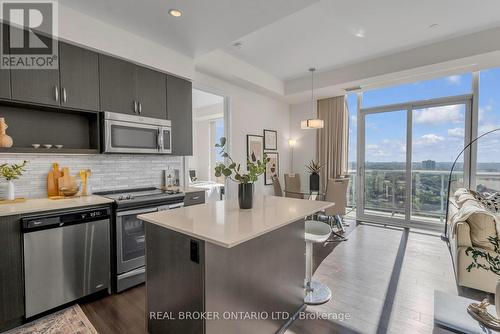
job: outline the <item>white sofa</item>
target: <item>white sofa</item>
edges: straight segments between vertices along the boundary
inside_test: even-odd
[[[500,255],[495,251],[495,247],[487,240],[489,236],[494,237],[500,236],[500,216],[487,209],[471,192],[465,189],[458,189],[455,194],[449,198],[448,217],[448,233],[453,261],[459,286],[468,287],[492,293],[495,293],[497,281],[500,279],[500,276],[491,271],[480,268],[472,268],[469,272],[467,268],[473,261],[470,252],[467,255],[467,249],[472,248],[489,254],[494,257]],[[478,263],[486,264],[485,260],[479,257]]]

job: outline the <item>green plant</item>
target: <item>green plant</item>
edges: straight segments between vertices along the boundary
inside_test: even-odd
[[[468,247],[465,252],[467,256],[471,255],[473,262],[465,269],[469,272],[474,268],[483,269],[494,273],[500,275],[500,255],[492,256],[489,252],[476,249],[472,247]],[[496,236],[494,237],[488,237],[489,242],[494,245],[495,253],[499,254],[500,249],[500,239]],[[483,263],[479,263],[479,258],[483,259]]]
[[[324,163],[322,166],[319,162],[312,160],[311,161],[307,166],[306,164],[306,171],[312,174],[319,174],[320,170],[324,167]]]
[[[25,170],[25,167],[27,163],[26,159],[22,164],[9,164],[5,163],[1,165],[0,166],[0,176],[9,181],[17,179],[22,175]]]
[[[263,157],[263,161],[257,160],[256,156],[252,153],[251,159],[247,158],[247,172],[243,172],[239,163],[234,162],[230,155],[226,152],[226,138],[221,136],[220,142],[215,145],[215,147],[220,149],[220,156],[228,159],[229,164],[222,163],[218,163],[215,168],[215,176],[219,177],[223,175],[235,182],[244,183],[252,183],[258,180],[258,176],[262,175],[266,169],[266,165],[270,160],[265,153]]]

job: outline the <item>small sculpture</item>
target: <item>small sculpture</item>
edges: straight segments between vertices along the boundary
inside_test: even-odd
[[[6,123],[4,118],[0,118],[0,147],[5,148],[7,148],[12,147],[13,143],[13,141],[11,137],[6,134],[6,130],[8,127]]]
[[[481,303],[472,303],[468,306],[467,311],[472,317],[483,325],[489,328],[493,329],[497,331],[500,330],[500,320],[493,315],[488,312],[487,308],[490,304],[488,299],[484,299]]]

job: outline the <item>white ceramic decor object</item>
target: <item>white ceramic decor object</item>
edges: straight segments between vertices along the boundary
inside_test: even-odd
[[[6,193],[7,200],[14,200],[15,198],[15,186],[13,181],[8,181],[7,186],[7,195]],[[498,290],[498,287],[497,288]]]

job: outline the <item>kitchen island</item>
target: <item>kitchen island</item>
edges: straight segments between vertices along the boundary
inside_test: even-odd
[[[254,198],[254,208],[247,210],[239,210],[237,201],[228,200],[172,210],[140,215],[140,219],[146,221],[146,257],[147,323],[149,333],[275,333],[285,328],[291,316],[303,308],[305,265],[304,217],[334,205],[333,203],[268,196]]]

